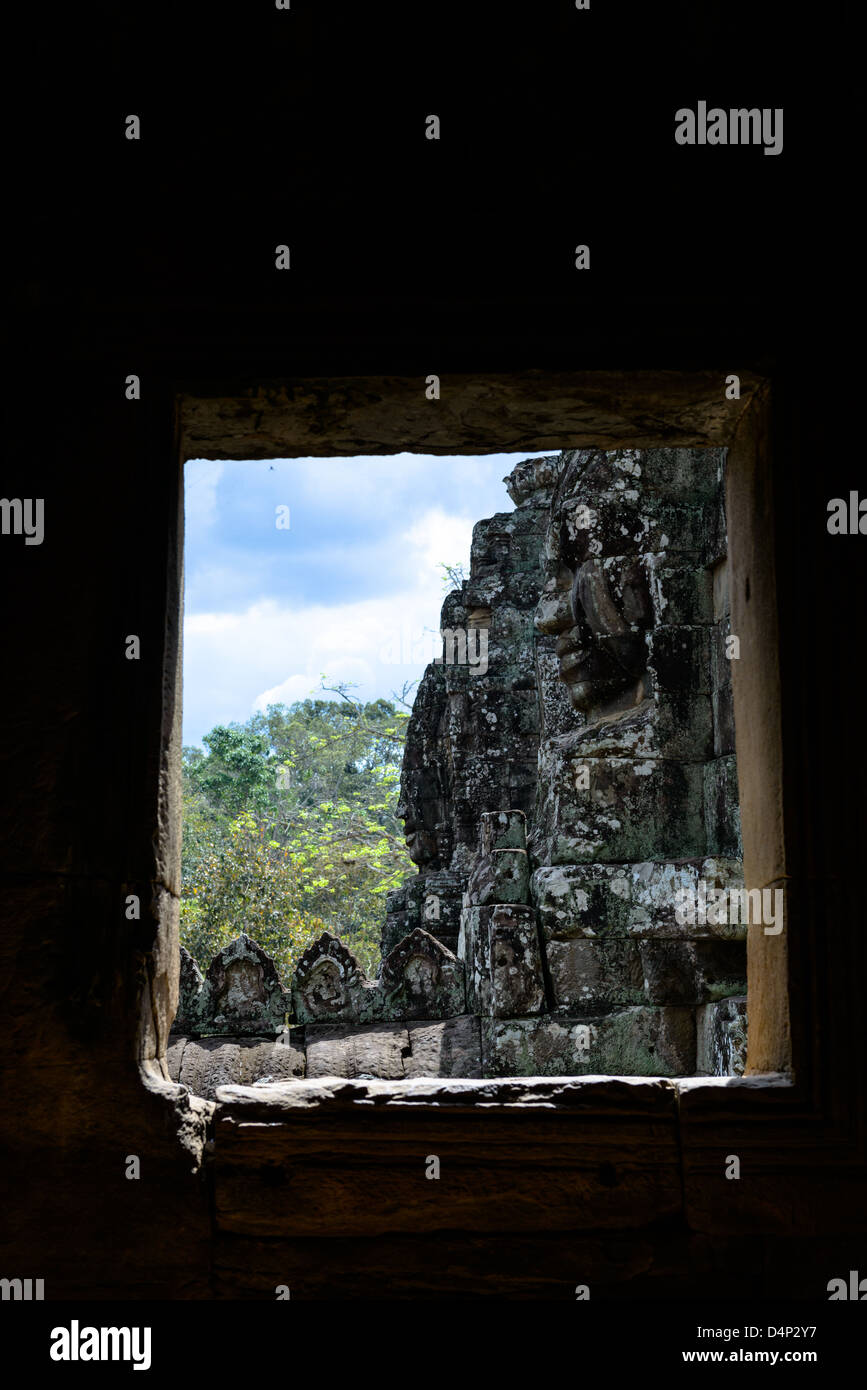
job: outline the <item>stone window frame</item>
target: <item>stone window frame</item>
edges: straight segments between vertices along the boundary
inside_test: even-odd
[[[301,1081],[277,1089],[228,1087],[217,1093],[212,1154],[218,1226],[225,1209],[227,1234],[295,1236],[459,1229],[496,1229],[504,1190],[509,1196],[511,1229],[556,1229],[577,1224],[576,1195],[593,1195],[587,1226],[636,1220],[636,1202],[648,1220],[685,1207],[693,1229],[726,1232],[789,1228],[794,1203],[821,1230],[815,1189],[802,1180],[820,1166],[851,1170],[857,1154],[838,1088],[823,1077],[821,1043],[798,1018],[790,1027],[789,1000],[810,996],[810,960],[818,950],[803,882],[787,873],[811,835],[802,815],[784,817],[784,780],[777,566],[784,565],[780,593],[796,574],[794,549],[783,541],[774,507],[773,398],[770,379],[742,372],[739,400],[725,399],[725,371],[529,372],[442,377],[440,400],[428,401],[422,377],[350,377],[268,381],[231,394],[193,387],[176,395],[177,526],[167,590],[178,610],[167,613],[158,851],[164,882],[176,882],[179,863],[183,465],[188,459],[243,460],[413,452],[450,455],[589,447],[726,447],[732,632],[742,640],[732,674],[746,886],[783,888],[786,930],[774,938],[751,926],[748,938],[748,1058],[744,1078],[553,1078],[545,1080]],[[477,1168],[481,1150],[503,1181],[477,1185],[418,1184],[416,1160],[431,1152]],[[296,1200],[275,1205],[272,1180],[245,1199],[242,1220],[220,1194],[276,1163],[305,1169]],[[154,958],[177,958],[177,903],[164,893]],[[718,1214],[718,1180],[727,1154],[737,1154],[753,1181],[726,1185],[728,1201]],[[631,1167],[642,1192],[609,1178],[619,1161]],[[545,1166],[548,1198],[539,1206],[538,1165]],[[336,1183],[342,1195],[337,1216],[327,1200]],[[436,1187],[436,1203],[418,1202],[425,1188]],[[328,1140],[330,1159],[322,1173],[322,1145]],[[143,1073],[155,1074],[140,1047]],[[167,1039],[156,1037],[157,1059]]]

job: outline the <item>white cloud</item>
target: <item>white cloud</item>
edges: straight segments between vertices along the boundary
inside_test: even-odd
[[[321,697],[318,677],[314,682],[308,674],[290,676],[280,684],[270,688],[257,696],[253,703],[253,710],[264,710],[270,705],[291,705],[309,698]]]
[[[441,562],[450,565],[463,564],[465,573],[469,574],[469,559],[474,519],[448,514],[438,507],[424,514],[402,537],[405,544],[411,548],[412,560],[408,555],[407,562],[413,564],[416,584],[420,586],[434,584],[438,590],[443,574],[438,567]]]
[[[370,516],[370,540],[380,528],[389,555],[396,557],[393,585],[381,546],[365,563],[377,565],[391,592],[355,598],[350,576],[345,586],[329,585],[327,602],[307,605],[272,587],[267,598],[268,570],[257,547],[250,548],[242,560],[250,603],[230,586],[226,554],[214,552],[207,530],[218,520],[218,488],[225,464],[204,459],[187,464],[187,527],[200,538],[191,548],[197,577],[186,616],[184,631],[184,734],[186,742],[197,741],[217,723],[246,720],[254,710],[304,699],[318,691],[323,673],[327,683],[358,682],[357,696],[367,699],[387,697],[421,675],[433,656],[444,592],[440,563],[463,566],[467,574],[473,525],[486,511],[480,496],[481,474],[471,472],[473,460],[428,460],[406,455],[380,460],[291,461],[299,503],[323,515],[338,501]],[[359,556],[359,541],[347,541],[328,525],[335,552],[330,577],[353,572],[351,561]],[[216,606],[206,609],[201,598],[219,593]],[[440,499],[429,497],[434,484]],[[232,611],[221,607],[231,597]]]
[[[366,698],[389,695],[407,680],[419,678],[434,653],[443,593],[440,561],[467,564],[473,522],[467,518],[450,516],[441,509],[430,509],[405,532],[407,586],[391,596],[300,609],[273,599],[260,600],[240,612],[204,612],[188,614],[185,624],[186,721],[197,737],[219,719],[246,719],[253,710],[306,698],[319,687],[322,673],[331,682],[358,682],[358,694]],[[205,716],[204,707],[223,712]]]
[[[391,597],[300,610],[268,600],[254,604],[242,613],[209,613],[190,615],[185,623],[185,738],[199,739],[214,723],[247,719],[250,713],[271,703],[288,703],[308,697],[318,689],[323,674],[328,684],[347,681],[359,684],[355,694],[365,699],[388,697],[408,680],[418,679],[434,653],[434,636],[423,629],[438,629],[441,594],[439,583],[432,582]]]

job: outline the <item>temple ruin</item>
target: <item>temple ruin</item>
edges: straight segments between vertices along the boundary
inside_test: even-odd
[[[743,1073],[746,1036],[746,922],[710,912],[678,913],[677,902],[743,886],[730,672],[738,647],[729,623],[723,449],[582,450],[519,462],[505,481],[516,510],[481,521],[474,528],[469,577],[442,607],[443,653],[426,670],[416,695],[405,748],[399,808],[416,873],[389,896],[378,979],[369,979],[344,942],[327,932],[305,951],[290,981],[281,982],[269,957],[243,932],[211,962],[205,976],[182,950],[181,999],[169,1055],[171,1077],[210,1098],[218,1085],[309,1077],[382,1078],[606,1075],[723,1076]]]

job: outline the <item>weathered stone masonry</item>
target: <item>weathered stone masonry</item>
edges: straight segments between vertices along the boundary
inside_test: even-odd
[[[212,1096],[217,1084],[298,1077],[456,1077],[606,1074],[647,1075],[729,1074],[742,1072],[746,1030],[745,924],[681,925],[674,914],[678,888],[741,886],[741,856],[731,696],[725,520],[722,501],[723,449],[579,450],[519,463],[506,482],[516,510],[476,524],[469,579],[443,603],[441,629],[487,636],[487,663],[444,659],[429,666],[420,684],[407,736],[399,807],[417,874],[389,898],[380,977],[370,981],[343,943],[327,933],[305,953],[287,988],[257,945],[242,935],[214,959],[205,978],[183,952],[181,1000],[169,1062],[171,1074],[198,1094]]]

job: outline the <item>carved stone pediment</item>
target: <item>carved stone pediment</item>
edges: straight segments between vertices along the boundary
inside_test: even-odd
[[[325,930],[318,939],[305,950],[295,970],[291,987],[295,1020],[300,1023],[335,1021],[351,1022],[368,1021],[378,1016],[379,998],[376,984],[368,978],[357,959],[338,937]]]
[[[289,1006],[289,995],[281,985],[273,959],[250,937],[243,933],[214,956],[198,994],[187,993],[184,999],[186,1026],[191,1032],[202,1034],[262,1035],[277,1034],[284,1025]],[[195,976],[181,957],[191,988],[195,983]]]
[[[421,928],[416,928],[393,948],[383,961],[380,984],[387,1016],[393,1017],[433,1019],[458,1016],[464,1012],[464,970],[456,956],[428,932]]]

